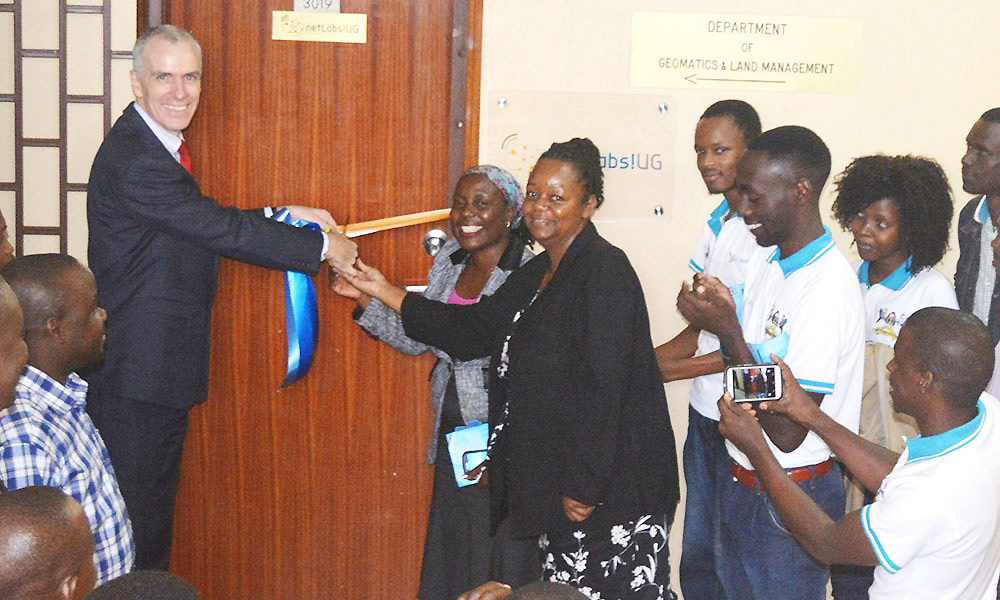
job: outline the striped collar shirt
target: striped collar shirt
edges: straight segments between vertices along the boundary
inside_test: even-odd
[[[0,412],[0,477],[6,482],[8,489],[18,489],[36,485],[57,487],[77,500],[83,507],[94,534],[96,545],[95,560],[100,584],[131,571],[135,554],[132,528],[124,501],[118,486],[106,447],[86,411],[87,382],[72,373],[64,386],[29,364],[24,370],[17,385],[14,404]]]

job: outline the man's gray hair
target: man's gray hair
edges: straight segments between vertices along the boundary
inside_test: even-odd
[[[191,44],[195,50],[200,64],[202,59],[202,51],[199,43],[190,32],[170,24],[163,24],[148,30],[139,37],[136,42],[132,52],[133,60],[133,69],[135,73],[141,75],[145,69],[144,58],[145,49],[151,39],[161,37],[172,43],[186,42]]]

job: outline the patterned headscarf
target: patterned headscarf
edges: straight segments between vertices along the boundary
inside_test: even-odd
[[[520,186],[516,179],[507,171],[493,165],[479,165],[469,169],[462,175],[478,174],[487,178],[501,191],[506,205],[515,207],[516,211],[510,223],[510,229],[516,229],[520,224],[523,218],[522,211],[524,196]]]

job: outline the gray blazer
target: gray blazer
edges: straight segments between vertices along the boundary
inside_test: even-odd
[[[445,393],[450,376],[454,373],[462,416],[466,423],[472,420],[488,421],[488,397],[487,388],[489,356],[463,361],[454,360],[445,352],[405,336],[400,316],[373,297],[366,309],[356,318],[356,322],[371,335],[407,355],[419,355],[430,350],[438,359],[430,378],[430,399],[434,414],[434,424],[426,461],[433,464],[436,458],[437,442]],[[448,300],[465,265],[465,254],[456,240],[449,239],[436,256],[428,277],[428,286],[422,295],[429,299],[444,302]],[[490,295],[505,282],[514,265],[519,266],[532,258],[534,254],[525,247],[519,259],[509,255],[521,245],[512,241],[500,263],[493,271],[482,292],[483,296]]]

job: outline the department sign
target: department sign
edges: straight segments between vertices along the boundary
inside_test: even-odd
[[[634,12],[632,16],[631,86],[638,87],[816,92],[823,93],[855,93],[859,86],[862,42],[862,20],[853,18],[654,12]]]

